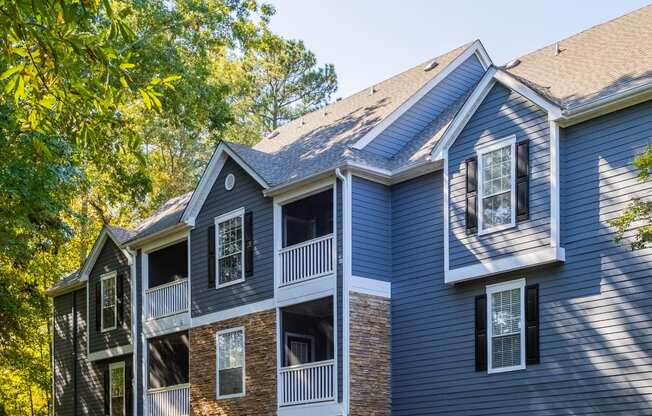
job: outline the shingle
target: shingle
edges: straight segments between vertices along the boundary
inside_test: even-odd
[[[527,81],[541,93],[556,98],[565,108],[570,109],[639,86],[652,83],[652,4],[623,16],[591,28],[558,42],[560,53],[556,54],[556,45],[552,44],[519,58],[521,64],[505,70]]]

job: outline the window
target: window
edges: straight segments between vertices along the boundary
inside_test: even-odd
[[[116,272],[112,272],[101,277],[101,330],[106,331],[111,330],[116,328],[117,316],[117,300],[116,279],[117,275]]]
[[[494,144],[478,150],[478,160],[480,204],[479,227],[479,233],[495,231],[515,226],[515,194],[514,190],[515,182],[515,135]]]
[[[237,328],[228,330],[217,332],[217,398],[219,399],[244,396],[245,392],[245,341],[244,328]]]
[[[285,332],[286,348],[286,366],[290,366],[310,363],[314,361],[314,350],[315,338],[312,336]]]
[[[489,364],[488,369],[489,373],[517,370],[525,368],[524,299],[525,278],[520,280],[487,286],[488,350]]]
[[[243,225],[244,213],[244,208],[239,209],[216,218],[217,258],[217,288],[231,284],[237,283],[244,280],[244,229]]]
[[[109,409],[111,416],[125,416],[125,366],[124,362],[116,363],[110,364],[109,369],[109,387],[110,385],[109,394],[110,394]]]

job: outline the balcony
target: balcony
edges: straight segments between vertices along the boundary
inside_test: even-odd
[[[147,281],[148,287],[145,291],[145,316],[147,320],[154,320],[168,317],[182,313],[189,312],[189,304],[188,257],[188,246],[186,240],[179,243],[157,250],[148,254],[147,261],[148,276]]]
[[[333,297],[328,297],[287,307],[281,309],[282,347],[282,361],[285,365],[278,370],[278,397],[279,407],[285,407],[328,402],[333,402],[335,398],[337,376],[334,356]]]
[[[188,416],[190,413],[189,384],[178,385],[156,389],[152,389],[147,392],[147,407],[149,416]]]
[[[180,313],[189,311],[189,283],[187,278],[183,278],[169,283],[146,290],[146,306],[147,304],[146,315],[146,319],[156,319],[174,315]]]
[[[145,407],[147,416],[186,416],[190,414],[189,381],[189,349],[187,332],[185,331],[149,339],[147,343],[147,367],[148,371],[146,400]]]
[[[279,286],[286,286],[326,275],[333,273],[334,268],[333,253],[334,238],[333,233],[325,236],[317,238],[284,248],[279,251],[281,270],[281,275]]]
[[[334,273],[335,261],[335,241],[333,231],[333,192],[331,188],[327,190],[287,204],[282,207],[283,245],[278,254],[279,273],[278,286],[282,287],[292,285]]]

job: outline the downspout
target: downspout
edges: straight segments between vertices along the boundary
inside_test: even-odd
[[[131,292],[130,296],[131,300],[131,331],[133,348],[132,363],[132,407],[132,414],[136,416],[140,414],[137,404],[139,395],[137,379],[138,359],[139,350],[138,347],[138,320],[137,305],[138,301],[137,284],[137,252],[127,246],[127,249],[132,259],[131,264]]]
[[[343,271],[342,295],[343,345],[343,393],[344,415],[349,415],[350,405],[350,376],[349,372],[350,368],[349,343],[350,331],[349,306],[349,286],[351,275],[351,176],[349,171],[345,177],[341,172],[340,168],[336,168],[335,175],[342,181],[342,209]]]

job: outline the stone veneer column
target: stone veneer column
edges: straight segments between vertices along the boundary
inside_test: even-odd
[[[350,299],[350,416],[388,416],[390,412],[390,367],[391,363],[390,348],[391,324],[390,299],[361,293],[351,292]]]
[[[190,345],[190,394],[191,414],[199,416],[215,415],[224,416],[275,415],[277,410],[276,389],[276,325],[275,310],[256,313],[190,329],[189,333]],[[240,326],[245,327],[245,336],[246,396],[239,398],[216,400],[216,332]]]

